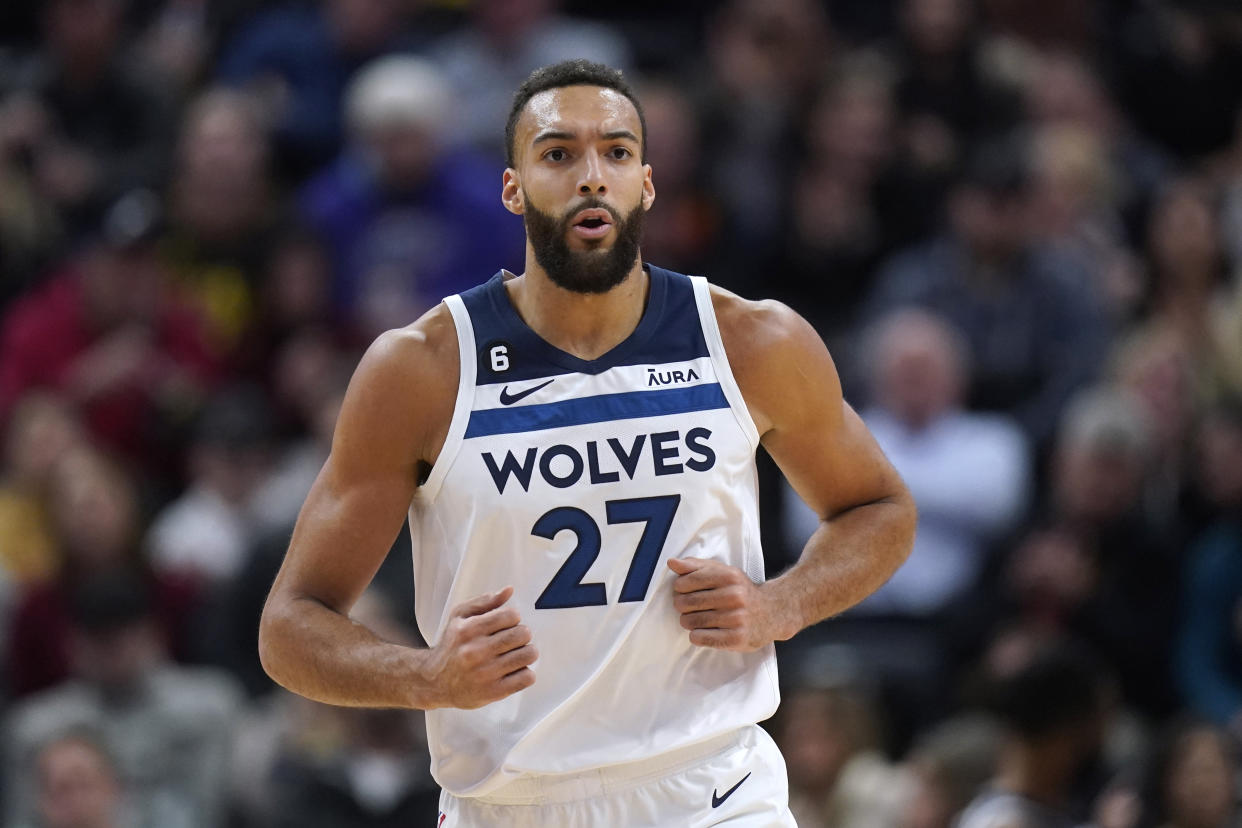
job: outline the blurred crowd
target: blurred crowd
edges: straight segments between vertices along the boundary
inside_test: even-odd
[[[256,620],[302,501],[328,452],[336,414],[352,368],[372,337],[504,268],[523,269],[523,227],[499,203],[503,125],[513,90],[534,67],[582,56],[625,69],[645,105],[657,197],[642,248],[646,260],[792,305],[818,328],[836,359],[846,393],[915,493],[921,517],[910,562],[871,599],[779,649],[786,701],[771,727],[787,755],[794,808],[803,828],[926,828],[1095,824],[1101,828],[1213,828],[1240,825],[1237,749],[1242,743],[1242,13],[1234,0],[646,0],[614,7],[571,0],[5,0],[0,10],[0,778],[4,825],[27,828],[431,826],[437,809],[420,714],[322,707],[274,688],[256,660]],[[400,536],[355,615],[393,640],[415,642],[408,540]],[[787,567],[816,523],[765,457],[760,460],[768,573]]]

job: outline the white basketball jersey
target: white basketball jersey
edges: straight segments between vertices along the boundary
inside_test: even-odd
[[[692,646],[675,610],[667,558],[689,556],[717,559],[743,569],[755,582],[763,580],[754,457],[759,437],[730,370],[705,281],[649,266],[650,288],[645,311],[633,334],[603,357],[587,361],[563,352],[540,338],[523,322],[510,302],[502,272],[477,288],[446,299],[457,329],[461,360],[459,394],[445,445],[411,506],[417,624],[428,643],[439,642],[450,608],[471,597],[513,584],[513,603],[540,653],[534,686],[476,710],[440,709],[426,714],[433,775],[441,786],[455,795],[483,796],[519,775],[576,771],[654,756],[769,717],[779,704],[773,646],[745,654]]]

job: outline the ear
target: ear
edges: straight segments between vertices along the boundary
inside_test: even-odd
[[[644,210],[650,210],[655,198],[655,192],[653,180],[653,173],[650,164],[644,164],[644,178],[641,199],[641,204]]]
[[[502,188],[501,201],[508,211],[516,215],[523,215],[525,206],[519,173],[512,168],[507,168],[504,172],[502,178]]]

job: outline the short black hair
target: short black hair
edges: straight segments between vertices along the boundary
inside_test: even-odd
[[[69,618],[75,628],[87,634],[103,635],[127,628],[154,617],[156,611],[152,586],[139,570],[122,568],[115,571],[92,575],[78,582],[70,591],[68,597]]]
[[[537,69],[529,75],[516,91],[505,129],[506,162],[509,167],[515,167],[515,153],[516,125],[521,113],[531,98],[547,90],[580,85],[601,87],[614,90],[627,98],[635,107],[640,121],[641,133],[641,160],[646,163],[647,128],[643,109],[636,95],[621,71],[608,66],[583,59],[563,61]]]
[[[977,148],[968,159],[960,177],[960,187],[1003,197],[1021,196],[1028,192],[1031,184],[1031,162],[1029,141],[1023,136],[1016,133],[1005,137],[994,139]]]
[[[1065,729],[1075,727],[1092,720],[1104,711],[1107,697],[1107,678],[1093,654],[1075,642],[1050,642],[1038,649],[1029,661],[1010,674],[999,677],[992,689],[992,708],[1002,722],[1024,739],[1037,740]]]

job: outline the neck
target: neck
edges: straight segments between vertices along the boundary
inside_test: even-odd
[[[598,358],[625,340],[636,328],[645,308],[649,286],[649,278],[639,259],[624,280],[606,293],[586,294],[569,291],[555,284],[535,261],[528,250],[526,273],[506,281],[506,287],[516,311],[526,324],[548,343],[581,359],[590,360]]]

